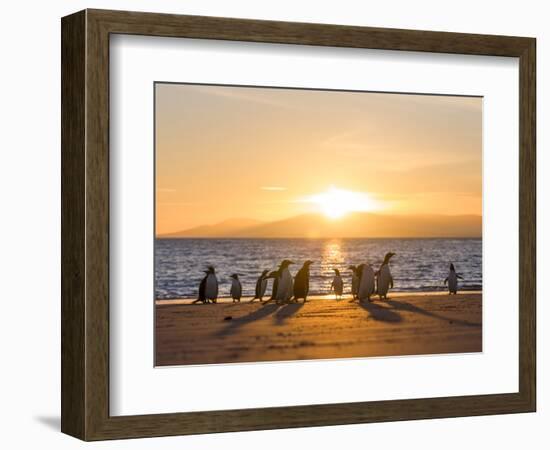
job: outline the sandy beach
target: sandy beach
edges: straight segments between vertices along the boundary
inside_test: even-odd
[[[390,299],[368,303],[350,302],[350,297],[337,300],[311,296],[307,303],[275,304],[250,303],[248,298],[234,304],[225,299],[217,304],[190,304],[190,300],[157,300],[155,309],[156,319],[156,366],[340,358],[381,356],[481,352],[482,348],[482,294],[478,292],[466,292],[451,296],[441,293],[419,294],[393,293]]]

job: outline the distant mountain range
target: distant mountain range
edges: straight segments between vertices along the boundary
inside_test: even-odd
[[[230,219],[211,225],[203,225],[180,231],[163,235],[159,237],[232,237],[237,235],[244,230],[253,228],[264,224],[264,222],[251,219],[245,219],[233,218],[235,219]]]
[[[201,226],[158,236],[162,238],[343,238],[386,237],[390,238],[403,237],[481,237],[482,231],[482,216],[473,215],[394,215],[367,213],[351,213],[342,218],[335,220],[327,218],[323,215],[311,213],[271,222],[262,222],[250,219],[231,219],[216,224]]]

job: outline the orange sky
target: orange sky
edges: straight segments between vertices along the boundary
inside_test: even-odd
[[[307,212],[323,211],[342,202],[362,203],[357,209],[388,214],[481,214],[482,164],[482,98],[307,90],[168,84],[156,83],[156,233],[162,234],[234,218],[247,218],[265,221],[277,220]],[[346,194],[335,198],[321,194],[328,191]]]

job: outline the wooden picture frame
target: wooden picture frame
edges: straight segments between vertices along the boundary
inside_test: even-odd
[[[524,412],[536,411],[536,244],[535,56],[536,42],[534,38],[497,36],[330,25],[98,10],[87,10],[62,18],[62,317],[62,432],[86,440],[95,440],[286,428]],[[460,54],[519,57],[519,119],[520,128],[519,151],[520,176],[519,205],[519,391],[514,393],[268,408],[130,416],[109,416],[109,35],[121,34],[225,40]]]

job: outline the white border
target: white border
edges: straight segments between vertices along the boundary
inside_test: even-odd
[[[518,61],[514,58],[444,55],[402,52],[115,35],[111,37],[110,108],[110,414],[121,415],[278,406],[513,392],[518,391],[518,223],[519,160],[518,153]],[[484,271],[483,326],[483,354],[447,355],[181,367],[177,368],[153,368],[153,219],[153,81],[164,81],[367,90],[378,91],[476,95],[484,95],[483,242]]]

